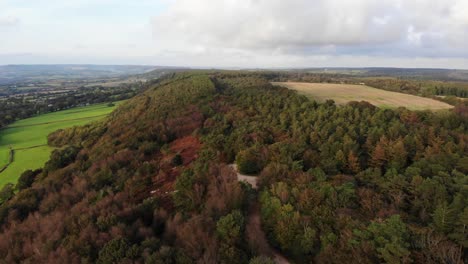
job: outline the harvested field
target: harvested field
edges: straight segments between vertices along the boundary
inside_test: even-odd
[[[432,99],[402,93],[392,92],[374,88],[364,85],[339,84],[317,83],[283,82],[275,82],[274,84],[298,91],[300,93],[320,102],[330,99],[334,100],[338,104],[345,104],[351,101],[366,101],[376,106],[383,108],[392,108],[405,107],[411,110],[441,110],[453,108],[451,105]]]

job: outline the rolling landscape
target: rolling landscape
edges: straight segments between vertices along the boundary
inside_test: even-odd
[[[0,264],[32,263],[39,264],[316,264],[468,264],[468,28],[468,6],[466,0],[348,1],[343,0],[241,1],[234,0],[56,1],[6,1],[0,1],[0,248]]]
[[[289,82],[275,82],[285,78],[284,72],[218,71],[174,71],[145,83],[141,92],[125,103],[104,103],[43,114],[11,123],[0,131],[1,162],[10,165],[0,173],[2,184],[0,214],[3,230],[0,234],[0,254],[6,262],[84,262],[113,263],[122,261],[158,263],[162,259],[170,263],[187,263],[214,258],[222,263],[273,263],[346,262],[350,253],[356,258],[356,263],[371,262],[401,263],[410,260],[419,263],[448,261],[462,263],[465,242],[467,164],[466,145],[468,121],[466,101],[460,99],[444,102],[430,98],[352,84],[296,82],[296,72],[291,70]],[[28,250],[36,243],[42,246],[35,250]],[[420,241],[417,248],[412,241]],[[13,149],[14,159],[9,158]]]

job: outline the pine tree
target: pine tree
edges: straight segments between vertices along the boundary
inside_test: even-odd
[[[349,171],[355,174],[359,173],[361,169],[360,166],[359,160],[353,152],[349,152],[347,160],[347,167]]]
[[[391,154],[390,160],[391,166],[397,169],[398,170],[404,167],[406,167],[405,166],[407,162],[407,158],[408,154],[405,148],[405,147],[404,143],[402,139],[398,139],[394,144],[391,144],[390,156]]]
[[[335,158],[337,162],[337,166],[340,171],[344,168],[345,168],[347,164],[346,163],[346,159],[345,155],[342,150],[340,150],[336,153]]]
[[[380,168],[386,163],[387,159],[385,148],[379,141],[374,149],[373,153],[372,151],[371,162],[371,166],[376,168]]]
[[[437,206],[432,216],[433,216],[433,224],[435,228],[437,231],[445,233],[452,229],[454,220],[453,210],[450,209],[446,201]]]
[[[452,239],[456,241],[464,247],[468,247],[468,207],[466,207],[463,212],[458,215],[453,227],[452,233],[448,236]]]

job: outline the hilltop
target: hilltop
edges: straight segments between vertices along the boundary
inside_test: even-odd
[[[103,121],[52,133],[47,140],[50,145],[58,148],[42,170],[21,176],[14,195],[2,191],[0,211],[0,258],[6,262],[75,263],[271,263],[272,254],[255,247],[258,243],[250,232],[263,231],[270,246],[294,263],[367,263],[442,262],[461,263],[466,257],[461,249],[466,249],[467,194],[464,188],[468,181],[468,144],[466,108],[462,105],[441,113],[415,112],[405,109],[382,109],[365,102],[350,102],[340,106],[331,101],[317,102],[286,88],[272,85],[264,73],[195,71],[177,73],[146,83],[144,91],[121,105]],[[258,176],[257,189],[238,181],[233,162],[241,174]],[[252,211],[260,213],[260,218],[252,218]]]

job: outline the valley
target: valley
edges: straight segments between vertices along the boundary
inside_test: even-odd
[[[48,160],[53,148],[47,145],[47,136],[51,133],[59,129],[63,129],[75,126],[79,126],[102,119],[116,108],[114,107],[122,102],[119,102],[109,107],[107,103],[75,108],[41,115],[34,117],[18,121],[5,128],[0,130],[0,167],[4,167],[8,164],[8,167],[0,173],[0,186],[4,186],[7,183],[16,183],[16,179],[26,170],[34,170],[43,167],[44,163]],[[11,164],[9,164],[10,156],[10,150],[13,150],[14,154]]]

